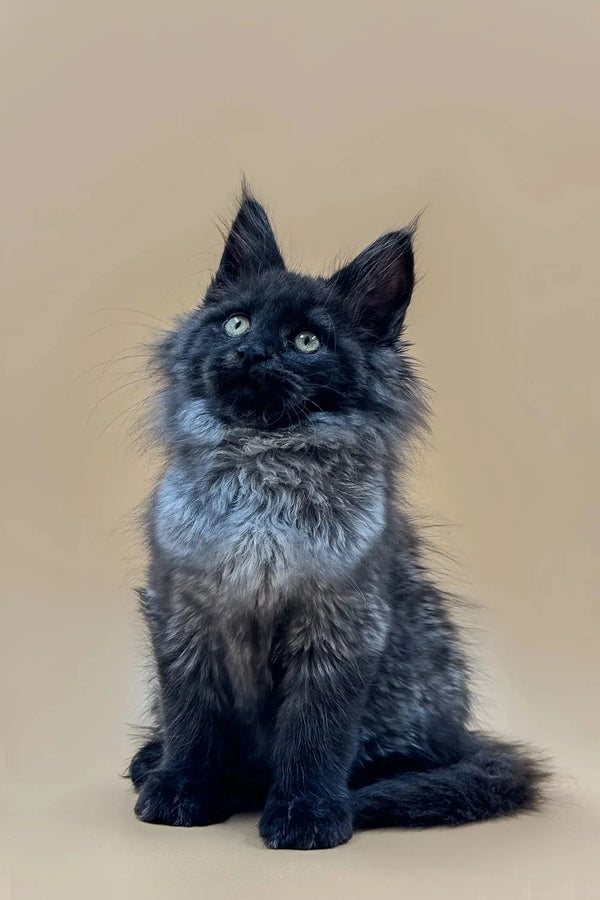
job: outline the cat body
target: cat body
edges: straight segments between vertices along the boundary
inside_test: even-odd
[[[156,724],[154,738],[134,756],[129,773],[139,793],[136,812],[145,821],[177,825],[211,824],[239,809],[264,807],[259,830],[268,847],[333,847],[349,839],[354,828],[387,825],[458,824],[534,807],[542,774],[527,752],[469,731],[469,696],[463,652],[444,597],[423,572],[417,538],[402,506],[401,475],[406,442],[424,419],[420,388],[398,338],[414,281],[410,230],[386,235],[330,280],[287,273],[262,206],[245,193],[204,306],[188,315],[157,347],[156,360],[163,379],[158,430],[166,450],[166,467],[148,505],[149,585],[140,592],[157,668]]]

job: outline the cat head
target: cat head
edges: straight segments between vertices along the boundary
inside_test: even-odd
[[[290,428],[323,413],[368,412],[386,417],[402,402],[402,392],[411,390],[410,373],[398,340],[414,287],[414,264],[412,242],[415,227],[386,233],[331,277],[312,277],[287,270],[265,210],[245,189],[236,216],[226,237],[222,258],[201,306],[189,313],[157,347],[156,360],[166,380],[170,415],[184,416],[200,404],[225,425],[271,429]]]

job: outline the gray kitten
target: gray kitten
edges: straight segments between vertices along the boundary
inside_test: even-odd
[[[471,731],[465,660],[443,596],[423,571],[418,541],[404,509],[397,477],[407,441],[424,419],[421,391],[399,340],[414,284],[412,228],[386,234],[329,279],[287,272],[264,209],[246,190],[203,305],[186,315],[156,348],[155,361],[163,379],[159,430],[166,452],[166,467],[148,506],[149,586],[140,593],[158,672],[154,737],[133,758],[129,774],[139,794],[135,812],[143,821],[175,825],[210,825],[241,809],[261,808],[260,833],[269,848],[328,848],[349,841],[355,827],[455,825],[514,813],[537,806],[544,772],[527,750]]]

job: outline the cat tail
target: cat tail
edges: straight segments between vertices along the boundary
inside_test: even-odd
[[[542,760],[523,745],[507,742],[469,732],[465,755],[452,765],[420,771],[407,772],[382,779],[352,791],[355,828],[361,829],[391,826],[414,827],[453,826],[500,817],[510,816],[522,811],[537,811],[544,799],[544,784],[551,775]]]

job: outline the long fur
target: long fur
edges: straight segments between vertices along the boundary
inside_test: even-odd
[[[542,758],[536,759],[528,747],[471,733],[464,754],[453,765],[381,778],[353,791],[352,802],[355,828],[371,828],[387,826],[424,827],[439,825],[455,826],[538,809],[543,795],[543,784],[549,774]]]
[[[405,510],[401,488],[404,457],[411,438],[425,422],[421,388],[405,352],[400,335],[414,284],[411,228],[385,235],[328,280],[287,272],[263,207],[245,192],[204,304],[184,317],[156,348],[155,365],[163,380],[157,428],[165,453],[165,468],[148,507],[149,575],[140,595],[155,658],[158,687],[154,736],[131,761],[130,776],[139,794],[135,813],[145,821],[176,825],[204,825],[223,820],[236,809],[262,807],[260,832],[268,847],[331,847],[349,840],[355,827],[458,825],[536,808],[545,772],[528,750],[472,732],[466,661],[445,597],[423,570],[419,542]],[[315,353],[300,352],[297,337],[308,334],[318,341]],[[244,334],[227,332],[232,315]]]

